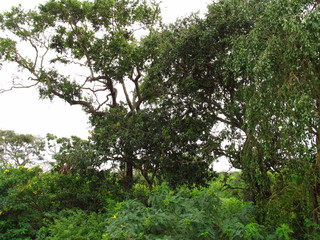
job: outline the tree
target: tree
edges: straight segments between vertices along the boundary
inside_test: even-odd
[[[94,144],[89,137],[89,140],[84,140],[78,137],[74,136],[70,138],[59,138],[51,134],[47,134],[48,147],[53,159],[55,160],[53,170],[63,174],[67,174],[85,176],[91,176],[100,171],[104,162],[106,161],[104,155],[99,155],[97,150]]]
[[[133,181],[133,169],[136,168],[142,175],[151,189],[155,177],[168,175],[169,167],[173,173],[175,168],[180,168],[178,172],[185,176],[189,185],[194,181],[201,183],[208,176],[207,171],[211,158],[205,159],[208,155],[199,152],[197,146],[200,135],[192,133],[192,121],[190,112],[186,113],[179,127],[178,116],[173,117],[160,110],[162,106],[149,104],[155,97],[165,93],[165,87],[157,88],[145,85],[146,71],[149,67],[151,60],[156,57],[155,44],[159,10],[158,5],[153,2],[148,3],[144,1],[129,1],[97,0],[93,2],[88,1],[64,0],[59,1],[51,1],[39,7],[39,11],[25,11],[19,8],[15,8],[10,12],[2,15],[3,31],[11,33],[10,38],[3,38],[1,42],[2,48],[1,52],[3,61],[15,62],[19,67],[29,72],[31,76],[29,80],[39,87],[40,96],[51,98],[55,96],[60,97],[72,105],[78,104],[83,106],[85,111],[90,114],[92,123],[95,128],[93,138],[105,160],[117,161],[125,169],[124,184],[124,189],[130,189]],[[14,39],[22,40],[34,49],[36,58],[32,59],[22,54]],[[165,147],[159,148],[157,141],[161,141],[170,134],[173,143],[168,140],[164,143]],[[151,37],[138,39],[137,34],[142,30],[147,31]],[[198,122],[194,130],[200,133],[208,125],[201,126]],[[199,172],[192,177],[188,173],[197,166]],[[176,175],[174,184],[183,183],[182,179]],[[122,98],[126,101],[119,101],[121,93],[119,88],[122,88]],[[76,70],[72,75],[70,68]],[[180,134],[173,139],[173,134]],[[129,88],[134,89],[130,94]],[[22,86],[18,84],[12,88]],[[172,123],[176,129],[171,128]],[[143,133],[150,130],[149,134]]]
[[[93,115],[103,115],[106,107],[114,108],[119,105],[118,91],[116,87],[122,87],[127,105],[130,106],[130,111],[137,111],[144,100],[139,91],[139,85],[142,80],[142,72],[147,61],[146,54],[140,46],[135,31],[144,30],[151,31],[157,22],[158,16],[158,8],[154,3],[148,4],[144,1],[127,1],[97,0],[93,2],[70,0],[62,0],[60,1],[51,1],[39,6],[39,11],[26,11],[17,6],[10,11],[1,15],[2,30],[9,36],[1,39],[1,54],[2,62],[14,62],[21,68],[29,72],[31,82],[38,86],[42,97],[52,98],[56,96],[62,98],[72,105],[80,105],[84,107],[85,111]],[[33,49],[35,57],[25,56],[16,41],[20,41],[28,45]],[[130,82],[134,85],[135,95],[133,100],[129,98],[126,83]],[[13,88],[21,86],[13,84]]]
[[[270,183],[267,173],[269,169],[263,163],[264,156],[257,153],[251,154],[256,142],[251,136],[246,124],[247,97],[251,94],[253,81],[249,75],[238,76],[234,68],[233,52],[238,36],[246,36],[254,26],[260,13],[264,8],[267,1],[220,1],[209,6],[207,15],[205,19],[200,19],[196,17],[192,17],[185,19],[163,31],[159,41],[159,51],[158,56],[153,62],[150,68],[148,80],[145,84],[149,86],[166,86],[168,94],[164,99],[158,99],[167,105],[173,102],[182,106],[175,114],[179,115],[191,106],[197,110],[196,115],[205,125],[212,125],[206,133],[208,135],[202,151],[211,151],[216,159],[222,156],[227,157],[234,167],[244,170],[244,174],[248,174],[247,182],[250,190],[250,200],[261,203],[270,197]],[[254,168],[247,167],[255,161]],[[169,94],[170,101],[165,100]]]
[[[320,17],[319,10],[319,1],[271,1],[262,13],[259,20],[249,34],[238,38],[235,52],[237,68],[242,75],[252,75],[254,86],[252,93],[254,97],[248,97],[248,103],[246,111],[247,127],[260,146],[260,150],[266,157],[263,164],[288,179],[297,179],[307,190],[305,195],[301,199],[303,206],[309,206],[307,218],[311,216],[314,224],[319,225],[319,167],[320,157],[319,148],[320,91],[319,79],[320,69],[319,61],[320,51],[318,38]]]
[[[171,186],[176,187],[183,184],[190,185],[205,185],[207,180],[212,177],[210,166],[213,157],[207,152],[203,151],[202,145],[207,136],[206,134],[208,126],[194,116],[192,109],[188,109],[183,115],[177,116],[170,113],[173,110],[163,107],[144,109],[133,115],[128,120],[124,117],[127,113],[125,107],[120,111],[114,110],[104,117],[97,118],[94,122],[95,131],[92,137],[101,152],[105,153],[105,157],[109,160],[124,163],[125,159],[129,159],[136,170],[139,171],[150,189],[153,187],[155,180],[162,181],[164,180],[169,182]],[[124,166],[120,166],[126,171],[127,170]],[[129,181],[132,179],[123,179]]]
[[[43,139],[34,136],[29,134],[18,134],[13,131],[5,130],[0,130],[0,165],[6,167],[10,165],[16,167],[29,165],[35,165],[40,163],[44,156],[45,148],[45,143]]]
[[[209,6],[209,12],[204,20],[193,18],[186,19],[166,30],[159,36],[159,52],[149,71],[150,75],[146,84],[166,87],[172,99],[176,100],[175,104],[180,104],[185,107],[197,105],[198,114],[203,122],[210,121],[213,127],[220,127],[220,133],[206,132],[211,135],[206,147],[213,151],[216,157],[225,156],[229,158],[234,167],[240,168],[248,186],[249,199],[258,205],[260,222],[264,221],[267,211],[266,204],[273,195],[270,176],[275,172],[284,176],[294,178],[296,172],[305,186],[309,185],[310,191],[305,197],[304,206],[314,205],[310,210],[314,223],[318,223],[318,172],[317,168],[319,107],[318,99],[319,79],[319,45],[317,39],[319,16],[318,1],[220,1]]]
[[[25,11],[18,6],[0,16],[3,33],[7,36],[0,39],[0,54],[2,62],[13,62],[24,71],[23,77],[29,75],[28,81],[15,82],[11,88],[38,86],[41,98],[49,98],[58,97],[73,105],[80,105],[92,116],[104,116],[111,109],[117,109],[123,105],[128,108],[127,117],[140,110],[141,106],[149,96],[141,94],[140,87],[143,80],[144,70],[148,64],[148,54],[147,49],[142,48],[138,36],[142,32],[151,32],[158,24],[159,7],[156,3],[136,0],[131,1],[121,0],[98,0],[92,1],[62,0],[58,1],[52,0],[43,5],[40,5],[38,10]],[[33,54],[25,54],[19,43],[21,42],[33,50]],[[132,176],[132,164],[127,160],[128,176]],[[121,103],[119,97],[121,92],[126,103]],[[129,91],[129,86],[133,88],[132,95]]]

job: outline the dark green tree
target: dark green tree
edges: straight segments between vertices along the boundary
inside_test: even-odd
[[[106,157],[115,162],[125,163],[125,159],[129,159],[135,169],[139,171],[145,180],[149,188],[151,189],[156,179],[160,181],[164,180],[168,181],[174,187],[182,184],[193,185],[204,185],[211,176],[210,165],[213,156],[202,150],[202,145],[207,136],[206,133],[208,127],[200,120],[193,116],[191,108],[182,115],[178,116],[171,114],[169,109],[159,107],[140,110],[138,114],[134,114],[128,119],[124,118],[127,113],[125,108],[120,111],[112,110],[106,117],[98,118],[94,121],[95,130],[93,138],[102,152],[106,153]],[[132,153],[129,157],[127,153]]]
[[[244,75],[251,76],[253,85],[250,95],[247,96],[246,125],[252,137],[260,147],[255,150],[266,156],[263,163],[265,167],[277,172],[284,179],[297,182],[307,190],[302,195],[298,204],[304,207],[305,211],[298,214],[305,214],[307,219],[311,218],[314,225],[319,225],[319,164],[320,160],[319,147],[319,134],[320,84],[319,80],[320,72],[319,58],[320,54],[319,35],[320,27],[319,1],[271,1],[261,14],[259,20],[249,34],[239,37],[235,46],[235,64],[239,77]],[[285,185],[283,189],[289,186]]]
[[[250,199],[255,202],[266,199],[271,195],[269,178],[267,174],[268,168],[262,164],[264,156],[251,151],[256,143],[252,138],[246,126],[246,118],[247,96],[251,90],[251,76],[237,76],[233,66],[233,52],[238,36],[247,35],[254,26],[267,1],[231,1],[225,0],[208,6],[208,13],[205,19],[200,19],[196,17],[192,17],[182,20],[174,25],[170,26],[157,37],[159,47],[157,57],[150,66],[148,80],[145,84],[147,90],[152,86],[165,87],[168,93],[158,100],[167,106],[173,103],[180,106],[175,113],[178,117],[190,108],[196,109],[195,116],[202,121],[204,125],[212,127],[205,133],[208,135],[203,146],[203,151],[211,152],[216,159],[223,156],[228,158],[234,167],[245,170],[245,174],[249,174],[247,180],[250,191]],[[256,163],[253,171],[246,169],[246,161],[249,157],[251,162]]]

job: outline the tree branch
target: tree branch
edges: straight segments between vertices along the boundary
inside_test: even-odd
[[[134,106],[133,106],[131,101],[129,97],[129,95],[126,88],[124,81],[122,81],[121,84],[122,85],[125,96],[127,103],[128,104],[131,111],[134,111]]]

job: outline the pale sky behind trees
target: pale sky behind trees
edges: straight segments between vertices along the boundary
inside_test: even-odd
[[[90,127],[88,121],[88,117],[81,108],[80,106],[72,106],[57,98],[50,102],[50,100],[39,100],[39,95],[37,89],[16,89],[11,91],[0,94],[0,129],[5,130],[13,130],[18,133],[25,134],[32,134],[38,136],[45,137],[46,133],[51,133],[60,137],[69,137],[73,135],[83,138],[87,138]],[[208,4],[212,3],[212,0],[162,0],[161,6],[162,18],[165,23],[173,23],[178,18],[186,17],[193,12],[198,12],[202,16],[206,13]],[[33,9],[39,4],[44,3],[48,0],[0,0],[0,12],[6,11],[10,10],[12,6],[16,6],[21,4],[23,8],[29,9]],[[16,75],[16,69],[4,65],[0,70],[0,86],[2,89],[1,81],[9,82],[15,73]],[[220,163],[219,166],[226,169],[225,164]]]

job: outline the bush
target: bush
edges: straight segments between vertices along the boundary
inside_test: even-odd
[[[39,168],[32,168],[19,167],[18,169],[12,168],[0,169],[0,239],[30,239],[34,237],[37,231],[42,226],[42,210],[41,205],[38,200],[38,187],[36,181],[41,171]]]
[[[19,167],[18,169],[14,168],[0,169],[0,239],[34,239],[38,236],[38,239],[45,239],[39,236],[46,236],[46,226],[51,224],[53,216],[63,210],[77,208],[91,212],[103,211],[106,212],[114,208],[115,202],[120,198],[117,189],[114,179],[110,173],[98,172],[91,177],[82,177],[69,174],[48,173],[42,173],[40,168],[31,168]]]
[[[182,239],[186,240],[217,239],[263,239],[261,232],[263,232],[263,227],[255,223],[250,223],[254,216],[253,207],[249,204],[239,200],[233,199],[226,201],[220,201],[215,194],[215,188],[206,188],[189,190],[184,188],[175,193],[165,185],[161,185],[152,192],[149,198],[148,206],[146,206],[136,200],[129,200],[120,204],[114,216],[110,218],[106,233],[104,235],[104,240],[145,239]],[[241,232],[236,232],[241,225]],[[246,213],[245,217],[241,215]]]
[[[66,210],[59,213],[59,215],[55,218],[54,223],[48,226],[49,235],[48,239],[53,240],[59,240],[63,239],[74,240],[88,240],[86,239],[95,240],[100,240],[106,225],[105,220],[105,215],[101,214],[93,213],[88,213],[82,210]]]

